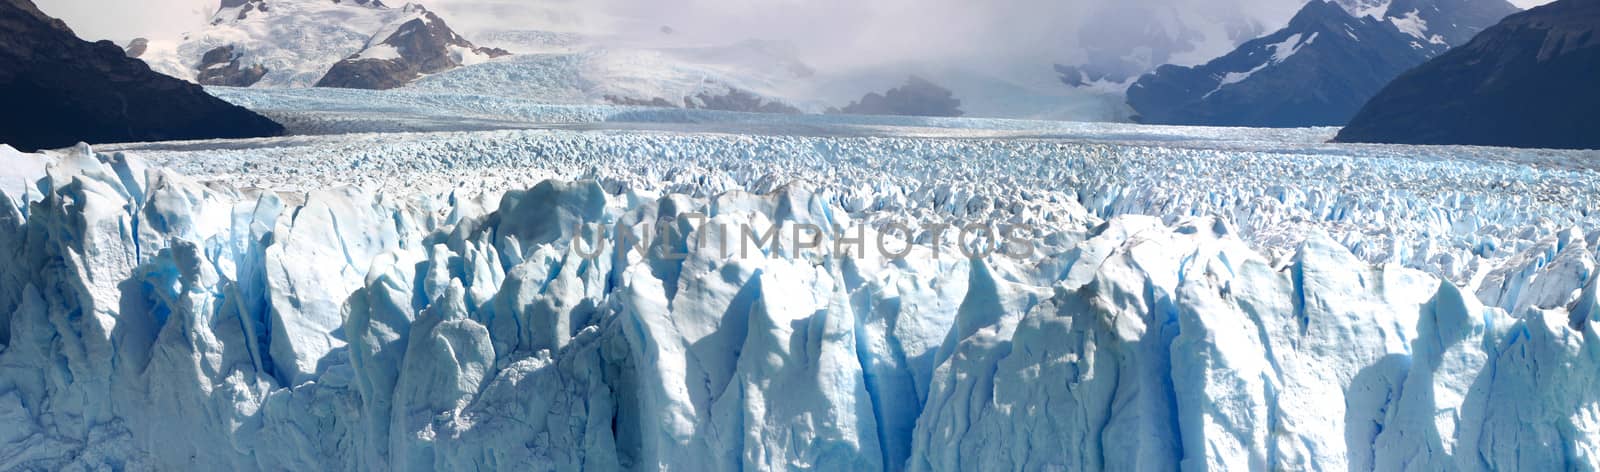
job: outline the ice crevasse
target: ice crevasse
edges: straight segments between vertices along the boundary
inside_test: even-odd
[[[394,197],[341,188],[291,194],[197,181],[124,155],[98,155],[83,147],[53,162],[45,178],[0,202],[0,469],[407,470],[459,469],[643,470],[1593,470],[1600,464],[1600,350],[1594,235],[1568,230],[1504,262],[1475,293],[1416,269],[1366,264],[1328,237],[1311,234],[1288,260],[1273,262],[1242,242],[1222,219],[1122,216],[1101,222],[1074,202],[1049,200],[973,205],[943,190],[892,190],[902,209],[885,216],[829,185],[746,183],[705,195],[664,194],[585,182],[550,181],[495,196]],[[895,217],[921,226],[966,219],[1037,225],[1032,258],[966,257],[950,242],[913,238],[910,257],[841,256],[831,240],[811,248],[783,230],[765,250],[736,255],[692,243],[719,224],[777,227],[870,225]],[[660,245],[629,251],[622,229],[660,228]]]

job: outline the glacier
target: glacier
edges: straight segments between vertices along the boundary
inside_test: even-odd
[[[364,133],[227,141],[86,146],[33,154],[0,152],[0,470],[848,469],[853,470],[1593,470],[1600,466],[1600,285],[1593,276],[1600,241],[1593,153],[1321,144],[1332,130],[1253,131],[979,120],[771,117],[767,120],[809,120],[810,134],[774,134],[736,115],[655,111],[616,119],[617,109],[596,106],[594,128]],[[963,253],[972,242],[927,237],[930,228],[969,222],[1036,227],[1029,258]],[[833,232],[811,245],[789,230],[803,225],[858,228],[910,248],[906,258],[855,252]],[[732,255],[695,243],[723,226],[779,228],[765,250]],[[658,243],[639,250],[625,235],[653,232]],[[907,238],[878,231],[891,223],[915,229]]]

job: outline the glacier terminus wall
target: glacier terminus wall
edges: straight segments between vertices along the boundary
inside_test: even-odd
[[[1272,200],[1229,199],[1222,189],[1194,199],[1217,211],[1172,210],[1171,199],[1138,197],[1139,176],[1107,177],[1069,189],[993,189],[933,160],[918,161],[919,173],[812,180],[803,162],[777,173],[730,165],[695,174],[637,164],[632,178],[614,170],[484,187],[482,192],[379,192],[356,185],[283,190],[188,174],[159,159],[81,147],[33,156],[0,149],[8,168],[49,164],[36,176],[0,186],[0,470],[914,470],[1595,470],[1600,462],[1600,289],[1594,273],[1600,231],[1545,218],[1525,234],[1445,211],[1418,210],[1426,226],[1526,240],[1516,247],[1400,232],[1379,249],[1315,224],[1290,239],[1249,223],[1323,205],[1320,219],[1353,225],[1379,217],[1373,208],[1302,189],[1257,189]],[[830,234],[813,247],[782,231],[760,252],[734,256],[693,243],[715,225],[865,227],[870,241],[887,222],[918,228],[972,222],[1036,227],[1029,258],[964,256],[959,241],[887,236],[911,249],[905,258],[839,254]],[[1505,213],[1526,202],[1496,203],[1457,196],[1432,200]],[[655,232],[661,244],[630,251],[618,228]],[[783,143],[745,140],[735,146],[782,151]]]

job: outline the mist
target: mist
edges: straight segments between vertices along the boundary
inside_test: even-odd
[[[591,47],[619,46],[641,48],[720,47],[751,40],[777,41],[816,77],[770,85],[789,97],[804,97],[815,102],[839,106],[866,93],[900,85],[908,75],[920,75],[955,91],[971,115],[1107,121],[1124,119],[1129,113],[1117,87],[1080,90],[1062,86],[1055,64],[1080,65],[1103,75],[1110,84],[1125,84],[1161,64],[1196,65],[1225,54],[1239,44],[1282,27],[1307,0],[541,0],[427,0],[422,2],[470,40],[494,31],[540,31],[576,33]],[[87,39],[173,38],[203,28],[221,0],[36,0],[47,13],[61,17]],[[1526,8],[1549,0],[1515,0]],[[386,0],[392,8],[403,5],[402,0]]]
[[[154,38],[175,37],[185,32],[199,29],[219,7],[221,0],[121,0],[117,1],[101,0],[33,0],[43,12],[63,20],[81,37],[88,40],[112,40],[120,43],[135,38]]]
[[[1170,30],[1185,15],[1224,16],[1273,28],[1287,21],[1303,0],[870,0],[623,0],[522,2],[510,0],[434,0],[431,5],[462,31],[533,29],[603,35],[613,41],[650,42],[665,46],[726,44],[753,38],[790,42],[808,62],[825,67],[863,66],[898,62],[1007,64],[1022,61],[1041,64],[1082,60],[1085,47],[1127,42],[1129,38],[1085,38],[1080,36],[1086,25],[1112,23],[1130,26],[1121,33],[1131,36],[1151,34],[1150,28]],[[659,34],[667,26],[673,35]]]
[[[1196,24],[1230,24],[1247,34],[1268,31],[1285,23],[1305,0],[651,0],[432,0],[420,2],[439,12],[463,34],[494,30],[542,30],[581,33],[609,41],[661,46],[729,44],[751,38],[790,42],[806,61],[824,67],[844,68],[899,63],[954,63],[1000,67],[1020,63],[1048,64],[1081,62],[1095,49],[1126,47],[1133,54],[1154,35],[1173,35]],[[44,11],[61,18],[87,39],[171,38],[202,27],[220,0],[151,0],[110,2],[103,0],[35,0]],[[1173,62],[1183,63],[1222,53],[1238,38],[1218,38],[1231,32],[1201,30],[1187,32],[1205,37],[1204,50],[1180,51]],[[1550,0],[1514,0],[1519,6],[1530,7]],[[665,26],[672,34],[661,34]]]

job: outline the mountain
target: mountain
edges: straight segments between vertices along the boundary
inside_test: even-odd
[[[1282,30],[1245,43],[1230,53],[1197,67],[1164,66],[1138,80],[1128,90],[1126,98],[1142,123],[1162,124],[1274,127],[1333,126],[1344,124],[1372,96],[1397,75],[1445,51],[1472,33],[1517,10],[1503,0],[1398,0],[1387,5],[1345,5],[1315,0],[1305,5]],[[1386,12],[1381,16],[1360,14],[1381,9]]]
[[[1455,144],[1552,148],[1600,149],[1600,89],[1594,85],[1600,74],[1600,0],[1562,0],[1510,17],[1479,35],[1470,42],[1402,75],[1376,95],[1337,136],[1337,141],[1421,144]]]
[[[1271,18],[1284,18],[1293,11],[1280,11],[1280,4],[1245,7],[1237,0],[1198,1],[1146,0],[1092,1],[1082,13],[1083,20],[1075,35],[1078,59],[1054,66],[1062,82],[1074,87],[1088,87],[1107,83],[1124,84],[1164,64],[1194,65],[1222,54],[1268,30]]]
[[[45,15],[29,0],[0,0],[0,87],[0,100],[9,110],[0,114],[0,141],[22,150],[65,147],[81,142],[93,143],[271,136],[283,133],[282,127],[264,117],[206,94],[201,87],[153,72],[145,63],[128,57],[123,49],[108,41],[93,43],[79,39],[63,22]]]
[[[380,42],[370,45],[358,53],[335,64],[315,86],[370,89],[388,89],[402,86],[426,74],[441,72],[472,62],[509,55],[507,51],[501,49],[478,47],[454,32],[435,14],[417,5],[407,4],[402,11],[412,13],[412,17],[401,18],[397,26],[385,29],[373,38],[384,38]]]
[[[861,100],[853,102],[837,111],[844,114],[955,117],[965,115],[961,108],[962,101],[953,97],[953,92],[918,76],[910,76],[905,84],[881,94],[876,92],[866,94]]]
[[[1469,0],[1392,0],[1387,9],[1389,19],[1403,30],[1433,42],[1441,42],[1455,48],[1465,44],[1482,31],[1521,9],[1503,1]]]
[[[168,74],[209,85],[236,86],[320,86],[350,88],[384,89],[402,86],[425,74],[432,74],[506,55],[505,50],[479,47],[454,32],[438,15],[415,3],[393,8],[375,0],[223,0],[208,26],[198,32],[187,35],[175,47],[151,48],[141,57]]]

